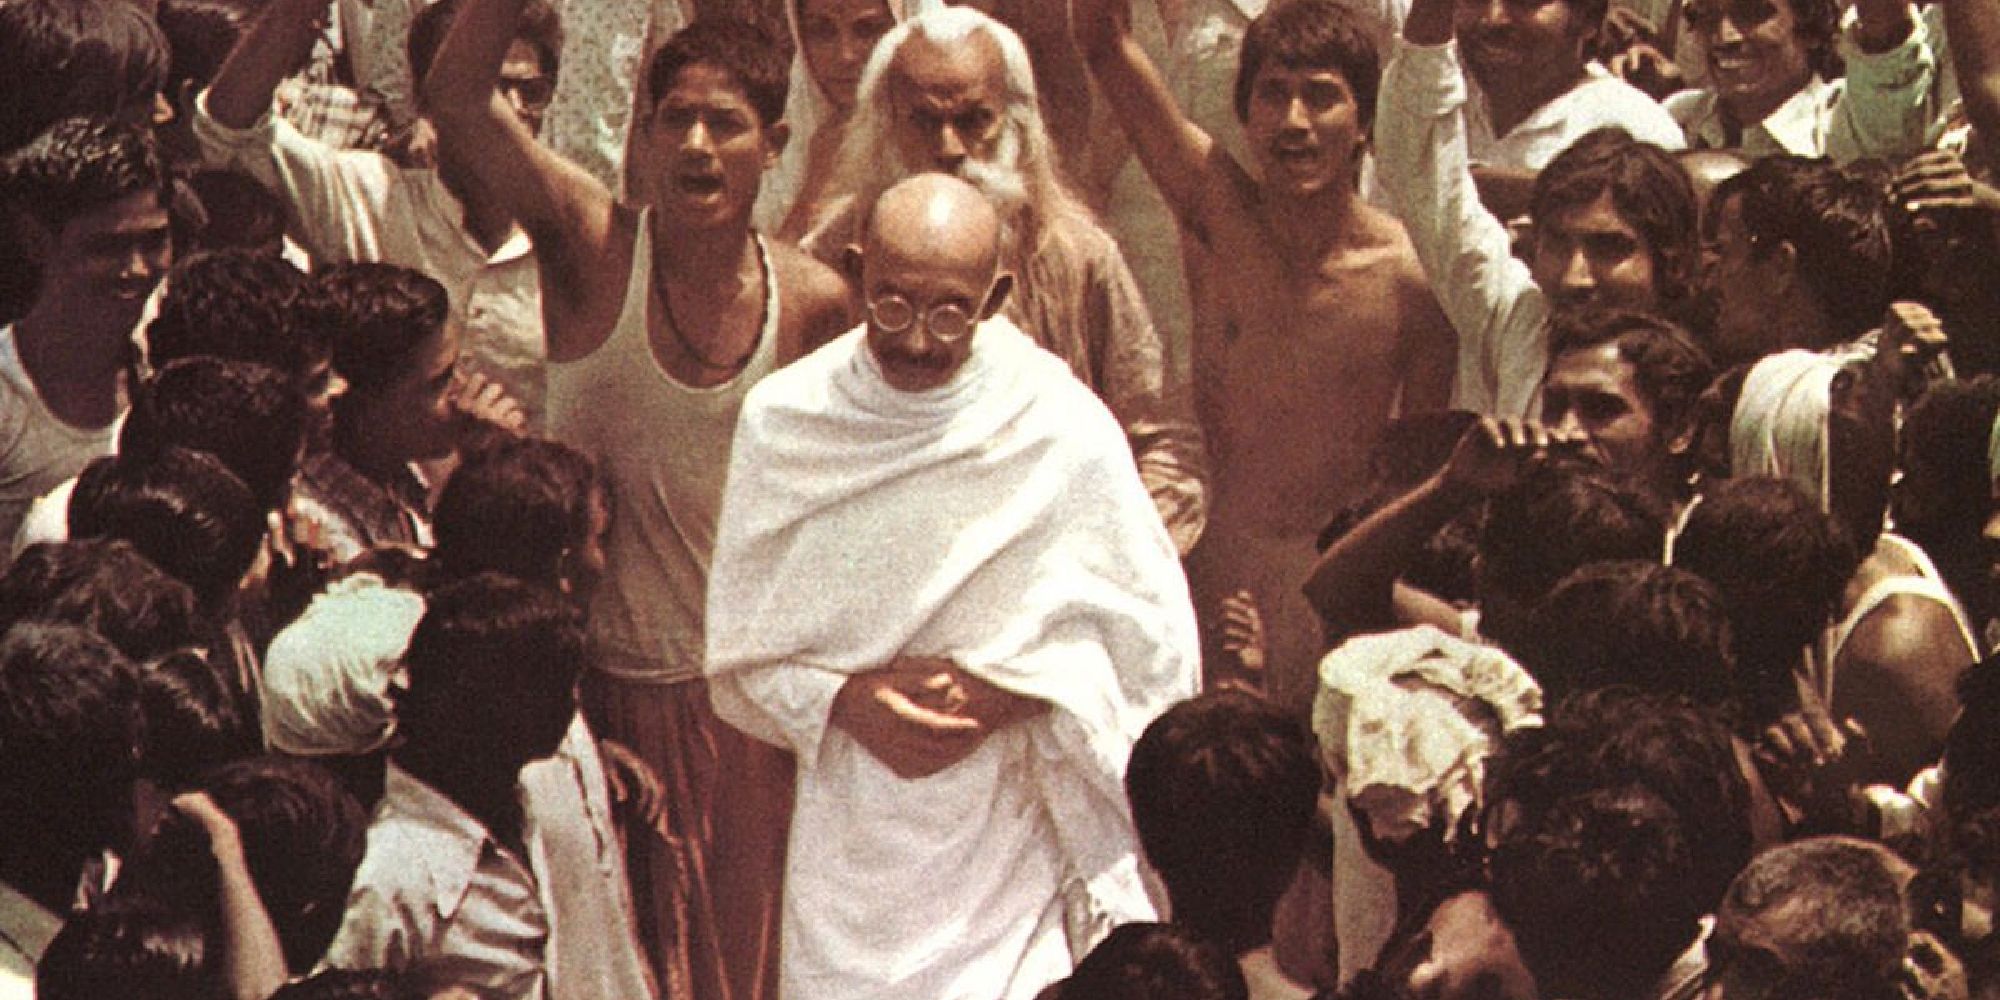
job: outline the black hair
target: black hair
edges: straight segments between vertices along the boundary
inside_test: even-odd
[[[276,194],[243,173],[224,169],[201,169],[183,178],[177,191],[184,194],[172,216],[174,242],[178,252],[244,250],[268,256],[282,249],[286,205]]]
[[[67,863],[80,866],[85,857],[109,845],[121,834],[116,817],[127,811],[141,735],[136,673],[131,663],[105,639],[79,626],[31,623],[16,624],[0,637],[0,756],[8,765],[0,770],[0,827],[8,830],[0,849],[27,847],[53,852]]]
[[[1768,997],[1839,997],[1851,1000],[1893,1000],[1906,995],[1900,987],[1911,927],[1904,897],[1899,862],[1881,845],[1843,837],[1819,837],[1777,846],[1752,860],[1731,887],[1718,913],[1718,934],[1711,944],[1712,974]],[[1752,921],[1758,927],[1751,964],[1738,964],[1730,931]]]
[[[408,35],[407,52],[414,79],[420,82],[425,79],[451,25],[464,5],[464,0],[438,0],[419,11],[413,20]],[[559,75],[563,36],[561,21],[556,9],[546,0],[526,0],[516,23],[514,38],[534,48],[545,70],[552,78]]]
[[[1559,214],[1589,205],[1608,192],[1618,215],[1638,233],[1650,250],[1661,301],[1678,303],[1691,293],[1699,256],[1700,239],[1693,182],[1673,154],[1658,146],[1636,139],[1619,126],[1604,126],[1582,135],[1547,164],[1534,180],[1528,214],[1537,227],[1552,225]]]
[[[670,90],[682,71],[697,64],[722,69],[740,86],[764,129],[783,120],[789,87],[790,62],[780,44],[757,25],[735,20],[697,18],[694,23],[671,36],[652,57],[647,76],[647,95],[655,104]]]
[[[1992,508],[1989,445],[1996,418],[2000,418],[2000,379],[1986,374],[1967,380],[1942,380],[1930,384],[1922,396],[1907,410],[1899,437],[1905,478],[1921,474],[1933,502],[1947,509],[1907,513],[1898,506],[1898,531],[1929,547],[1932,542],[1957,542],[1961,538],[1916,537],[1926,529],[1952,527],[1977,531]]]
[[[530,759],[552,752],[574,710],[573,690],[585,652],[579,614],[573,605],[550,590],[493,573],[484,573],[440,587],[427,595],[427,608],[404,653],[410,682],[397,698],[399,728],[409,745],[456,746],[455,740],[478,740],[483,748],[498,738]],[[523,709],[535,713],[534,724],[549,723],[551,732],[495,732],[492,727],[510,725],[519,730]],[[490,765],[491,761],[459,761],[466,767]]]
[[[36,967],[35,995],[43,1000],[103,1000],[109,996],[138,1000],[211,1000],[226,993],[219,941],[210,941],[210,927],[202,912],[176,906],[161,900],[135,896],[118,896],[71,915],[48,946]]]
[[[278,511],[288,504],[308,433],[307,405],[293,378],[265,365],[198,354],[170,362],[141,387],[119,436],[120,452],[139,460],[175,447],[210,453],[249,488],[263,510]]]
[[[1728,728],[1715,713],[1683,698],[1613,688],[1576,695],[1555,708],[1545,728],[1514,731],[1489,767],[1485,797],[1489,831],[1498,841],[1491,863],[1493,898],[1539,984],[1553,995],[1576,991],[1595,997],[1628,995],[1657,980],[1699,933],[1699,918],[1712,910],[1752,852],[1748,791]]]
[[[1635,384],[1647,403],[1661,440],[1669,440],[1690,427],[1695,402],[1715,377],[1715,365],[1687,329],[1662,317],[1634,311],[1585,308],[1559,311],[1550,319],[1550,357],[1615,343],[1620,359],[1632,366]]]
[[[299,307],[302,322],[331,343],[333,366],[359,394],[382,388],[408,370],[411,357],[446,324],[450,308],[446,289],[431,277],[409,268],[372,261],[331,264],[312,275]]]
[[[299,324],[296,311],[309,282],[305,274],[285,259],[239,249],[181,255],[170,270],[156,316],[147,327],[148,360],[156,371],[175,360],[200,354],[266,365],[299,379],[330,357],[326,330]]]
[[[170,58],[163,89],[176,100],[185,91],[203,90],[214,80],[224,61],[255,18],[261,6],[249,0],[161,0],[154,16],[166,41]]]
[[[254,752],[259,746],[259,736],[250,728],[231,684],[198,652],[191,649],[174,652],[141,666],[139,673],[145,740],[141,759],[142,775],[163,788],[177,792],[194,788],[200,776],[210,769]]]
[[[299,974],[314,967],[337,932],[354,874],[363,857],[368,819],[366,812],[331,773],[309,761],[274,755],[245,758],[219,767],[203,779],[203,789],[237,825],[247,865],[277,929],[289,968]]]
[[[609,499],[593,463],[580,452],[556,441],[527,437],[506,437],[466,454],[440,493],[432,521],[436,540],[435,555],[451,575],[462,577],[490,570],[543,585],[558,586],[565,571],[565,557],[591,540],[593,498]]]
[[[1248,1000],[1248,990],[1237,962],[1214,944],[1176,925],[1140,922],[1118,926],[1082,959],[1070,977],[1056,986],[1055,1000]]]
[[[1711,484],[1686,518],[1675,545],[1675,564],[1713,583],[1723,597],[1737,645],[1738,683],[1748,723],[1758,729],[1797,706],[1792,674],[1801,650],[1819,638],[1861,559],[1844,529],[1794,483],[1773,477],[1743,477]]]
[[[1239,122],[1247,120],[1256,76],[1267,63],[1294,69],[1327,69],[1340,73],[1355,96],[1359,123],[1364,130],[1372,124],[1381,74],[1378,40],[1353,8],[1336,0],[1283,0],[1270,6],[1250,22],[1243,33],[1233,94],[1234,109]]]
[[[1211,692],[1174,706],[1149,725],[1133,748],[1124,781],[1134,821],[1148,861],[1160,874],[1170,895],[1174,921],[1237,956],[1270,943],[1274,907],[1294,876],[1312,826],[1320,780],[1314,740],[1297,721],[1259,699],[1238,691]]]
[[[146,456],[110,456],[96,460],[80,475],[68,507],[71,535],[78,538],[107,537],[129,540],[140,553],[192,588],[204,608],[217,609],[231,596],[254,561],[266,530],[265,515],[248,487],[211,454],[174,447]]]
[[[1737,198],[1741,222],[1756,254],[1769,255],[1782,243],[1791,245],[1796,255],[1795,273],[1832,327],[1835,341],[1854,339],[1878,324],[1888,305],[1892,265],[1890,236],[1886,219],[1887,197],[1881,185],[1870,184],[1823,159],[1779,155],[1762,158],[1740,173],[1720,183],[1711,197],[1709,211],[1718,214],[1725,203]],[[1818,350],[1830,344],[1804,345]]]
[[[13,622],[28,621],[78,625],[96,631],[136,663],[200,642],[206,631],[191,590],[146,559],[128,542],[111,539],[79,539],[60,543],[38,543],[23,550],[0,578],[0,631]]]
[[[136,127],[102,119],[64,118],[55,122],[0,162],[0,194],[11,208],[57,235],[76,218],[148,190],[158,195],[163,209],[170,201],[168,170],[149,132]],[[115,0],[107,6],[125,7],[123,0]],[[1,11],[15,4],[0,4]]]
[[[1733,640],[1721,593],[1711,584],[1687,571],[1648,561],[1627,560],[1587,564],[1568,576],[1535,608],[1531,640],[1515,652],[1540,684],[1549,703],[1557,703],[1574,692],[1619,685],[1688,697],[1703,705],[1720,708],[1732,705],[1735,692]]]
[[[165,82],[169,58],[167,41],[155,21],[140,6],[121,0],[12,0],[0,5],[0,154],[14,150],[63,117],[111,118],[142,102],[149,103]]]
[[[1943,804],[1948,815],[1957,820],[2000,808],[2000,657],[1991,657],[1962,673],[1957,686],[1961,712],[1948,733],[1943,754]]]

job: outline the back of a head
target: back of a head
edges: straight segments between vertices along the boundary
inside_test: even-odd
[[[213,81],[223,62],[256,16],[261,5],[252,0],[161,0],[156,11],[157,23],[168,44],[170,62],[163,90],[174,100],[203,90]]]
[[[1734,701],[1734,643],[1722,596],[1712,584],[1688,572],[1654,562],[1629,560],[1588,564],[1570,575],[1535,609],[1531,641],[1516,653],[1541,685],[1549,704],[1559,703],[1571,693],[1618,685],[1686,697],[1718,709]]]
[[[147,327],[148,360],[155,371],[183,357],[206,355],[267,365],[296,378],[327,359],[328,345],[322,331],[301,330],[293,312],[309,280],[302,271],[285,259],[238,249],[179,256],[168,276],[156,316]]]
[[[656,102],[666,94],[683,71],[697,65],[722,69],[736,82],[765,129],[783,119],[789,87],[790,64],[782,47],[765,29],[746,21],[724,18],[697,18],[694,23],[671,36],[654,54],[648,69],[648,95]]]
[[[249,758],[224,765],[206,776],[202,787],[238,827],[247,864],[279,934],[290,969],[299,974],[313,967],[337,932],[353,876],[363,856],[368,818],[362,807],[331,773],[308,761],[275,755]]]
[[[1699,247],[1699,229],[1693,184],[1673,154],[1653,144],[1637,140],[1622,128],[1608,125],[1584,134],[1551,160],[1535,179],[1528,214],[1537,224],[1548,225],[1560,214],[1589,205],[1608,192],[1616,212],[1642,237],[1651,250],[1661,302],[1672,302],[1686,296],[1694,279]]]
[[[400,729],[409,745],[504,751],[510,764],[552,753],[574,712],[573,690],[585,652],[579,616],[572,604],[552,591],[493,573],[484,573],[440,587],[428,595],[426,610],[404,653],[410,682],[396,704]],[[461,761],[469,767],[492,761]]]
[[[1116,928],[1079,963],[1073,973],[1053,990],[1054,1000],[1248,1000],[1248,990],[1236,961],[1213,944],[1178,926],[1154,923],[1130,923]]]
[[[1749,722],[1768,721],[1793,707],[1791,672],[1801,649],[1818,638],[1860,560],[1844,530],[1794,483],[1770,477],[1746,477],[1710,484],[1686,518],[1675,544],[1674,564],[1712,582],[1721,593],[1735,634],[1740,689]]]
[[[446,323],[450,307],[445,289],[437,281],[413,269],[378,262],[350,262],[330,265],[314,272],[299,305],[299,316],[309,335],[324,337],[331,347],[334,368],[351,384],[350,396],[380,389],[404,372],[420,347]]]
[[[23,848],[80,862],[86,854],[109,845],[119,831],[114,824],[128,806],[140,737],[140,719],[135,668],[103,638],[76,626],[26,623],[13,626],[0,639],[0,756],[8,765],[0,770],[0,819],[8,833],[0,851]],[[37,843],[39,837],[62,837],[59,843]]]
[[[1173,901],[1174,921],[1235,955],[1270,943],[1272,911],[1294,875],[1310,832],[1321,777],[1311,735],[1295,720],[1251,695],[1221,690],[1176,705],[1150,724],[1134,746],[1124,780],[1135,824],[1148,862],[1159,872]]]
[[[203,641],[204,631],[192,590],[162,571],[126,541],[100,538],[36,544],[23,551],[0,578],[0,630],[19,620],[84,626],[100,634],[136,663]]]
[[[1909,945],[1910,923],[1902,888],[1908,868],[1880,845],[1844,837],[1818,837],[1774,847],[1753,859],[1731,886],[1718,912],[1710,972],[1721,984],[1720,1000],[1767,996],[1884,1000],[1902,996],[1897,983]],[[1731,961],[1750,943],[1761,960]]]
[[[1270,6],[1252,20],[1243,33],[1233,93],[1234,109],[1239,122],[1247,120],[1255,78],[1267,62],[1291,69],[1333,70],[1343,76],[1354,95],[1360,124],[1364,132],[1372,123],[1381,73],[1378,39],[1354,7],[1336,0],[1295,0]]]
[[[1717,186],[1710,204],[1718,206],[1737,198],[1742,227],[1761,253],[1772,253],[1782,244],[1793,247],[1796,274],[1833,328],[1836,342],[1856,338],[1879,323],[1889,303],[1891,244],[1886,218],[1887,200],[1881,184],[1870,184],[1827,161],[1780,155],[1762,158]],[[1831,345],[1803,345],[1815,349]]]
[[[1961,711],[1948,733],[1943,756],[1943,805],[1948,815],[1957,822],[1978,813],[2000,810],[2000,658],[1991,657],[1962,673],[1957,687]],[[2000,842],[1989,846],[2000,853]]]
[[[433,517],[435,555],[453,578],[491,571],[548,586],[558,586],[568,568],[565,558],[589,543],[594,498],[602,498],[604,489],[589,458],[565,445],[545,439],[508,437],[466,454],[441,491]]]
[[[1600,561],[1658,559],[1664,544],[1669,507],[1664,500],[1633,479],[1581,462],[1555,461],[1537,465],[1508,490],[1491,499],[1479,539],[1479,586],[1486,613],[1481,629],[1505,649],[1522,642],[1526,613],[1577,567]]]
[[[141,460],[173,447],[209,453],[248,486],[261,508],[268,511],[281,510],[289,500],[305,445],[308,426],[307,405],[294,379],[278,370],[260,364],[202,355],[173,360],[139,388],[130,414],[119,435],[120,453]]]
[[[177,205],[172,217],[173,237],[177,254],[241,250],[268,257],[282,256],[286,205],[276,194],[245,174],[229,170],[203,168],[186,177],[183,182],[188,199]],[[318,347],[324,357],[324,344]]]
[[[211,454],[172,447],[145,457],[111,456],[96,460],[80,475],[68,509],[71,536],[78,538],[107,537],[127,540],[143,555],[192,589],[204,607],[215,608],[233,592],[253,564],[266,530],[265,515],[248,487]]]
[[[1983,527],[1992,508],[1993,456],[1993,429],[2000,414],[2000,377],[1984,375],[1969,379],[1935,381],[1907,411],[1899,433],[1905,482],[1896,499],[1897,531],[1927,544],[1938,529],[1958,528],[1970,531]],[[1922,510],[1909,510],[1910,488],[1918,478],[1923,481]]]
[[[1696,936],[1699,918],[1711,910],[1750,854],[1749,793],[1722,717],[1684,698],[1614,688],[1575,695],[1552,711],[1547,728],[1516,732],[1488,771],[1488,821],[1498,818],[1501,846],[1494,862],[1494,898],[1539,977],[1549,970],[1563,985],[1545,985],[1603,996],[1654,981]]]
[[[0,5],[0,155],[19,147],[58,119],[69,117],[113,118],[143,104],[147,109],[167,78],[168,45],[157,25],[141,6],[122,0],[8,0]]]
[[[167,204],[168,176],[166,166],[149,133],[137,127],[101,119],[67,118],[55,122],[0,162],[0,199],[23,217],[37,222],[52,236],[59,235],[72,220],[137,194],[154,191]],[[109,0],[109,5],[128,7],[124,0]]]
[[[230,682],[199,652],[183,650],[145,664],[140,669],[141,704],[145,725],[145,744],[141,755],[142,774],[163,790],[174,793],[194,788],[201,775],[212,768],[247,755],[259,748],[257,736]]]
[[[209,1000],[225,994],[220,942],[211,942],[204,911],[150,898],[124,895],[72,914],[49,945],[36,969],[35,995],[43,1000],[104,1000],[113,996],[130,1000]]]

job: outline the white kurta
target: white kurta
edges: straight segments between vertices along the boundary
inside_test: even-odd
[[[711,576],[707,665],[717,711],[736,726],[799,753],[799,788],[788,862],[781,987],[785,997],[941,999],[1034,996],[1112,925],[1153,915],[1138,876],[1138,851],[1121,783],[1131,744],[1160,710],[1196,692],[1199,653],[1191,605],[1174,548],[1136,473],[1122,431],[1100,401],[1057,359],[1001,318],[980,325],[970,357],[948,385],[919,394],[886,385],[859,329],[758,384],[746,401],[736,437]],[[848,677],[887,664],[899,655],[942,655],[1003,689],[1052,703],[1053,711],[998,731],[967,759],[927,779],[901,780],[827,719],[834,696]]]

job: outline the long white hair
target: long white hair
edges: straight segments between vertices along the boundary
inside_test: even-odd
[[[887,90],[888,69],[905,43],[919,36],[939,46],[950,47],[968,43],[975,33],[983,33],[996,44],[1004,64],[1005,103],[997,164],[966,164],[963,178],[981,188],[1001,211],[1009,236],[1011,264],[1018,270],[1049,238],[1052,220],[1065,213],[1090,213],[1062,182],[1054,145],[1041,115],[1038,92],[1028,52],[1018,35],[1004,24],[969,6],[924,7],[881,38],[872,52],[858,83],[856,106],[836,160],[829,192],[829,211],[822,224],[838,220],[856,227],[852,232],[839,234],[839,243],[860,239],[867,210],[881,193],[900,180],[931,169],[930,165],[906,163],[895,136],[896,118]]]

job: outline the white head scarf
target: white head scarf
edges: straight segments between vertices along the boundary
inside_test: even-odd
[[[1733,476],[1773,476],[1788,479],[1805,489],[1824,511],[1829,509],[1829,483],[1828,418],[1831,408],[1831,387],[1844,365],[1839,359],[1808,351],[1794,350],[1765,357],[1747,375],[1731,421],[1729,440]]]

